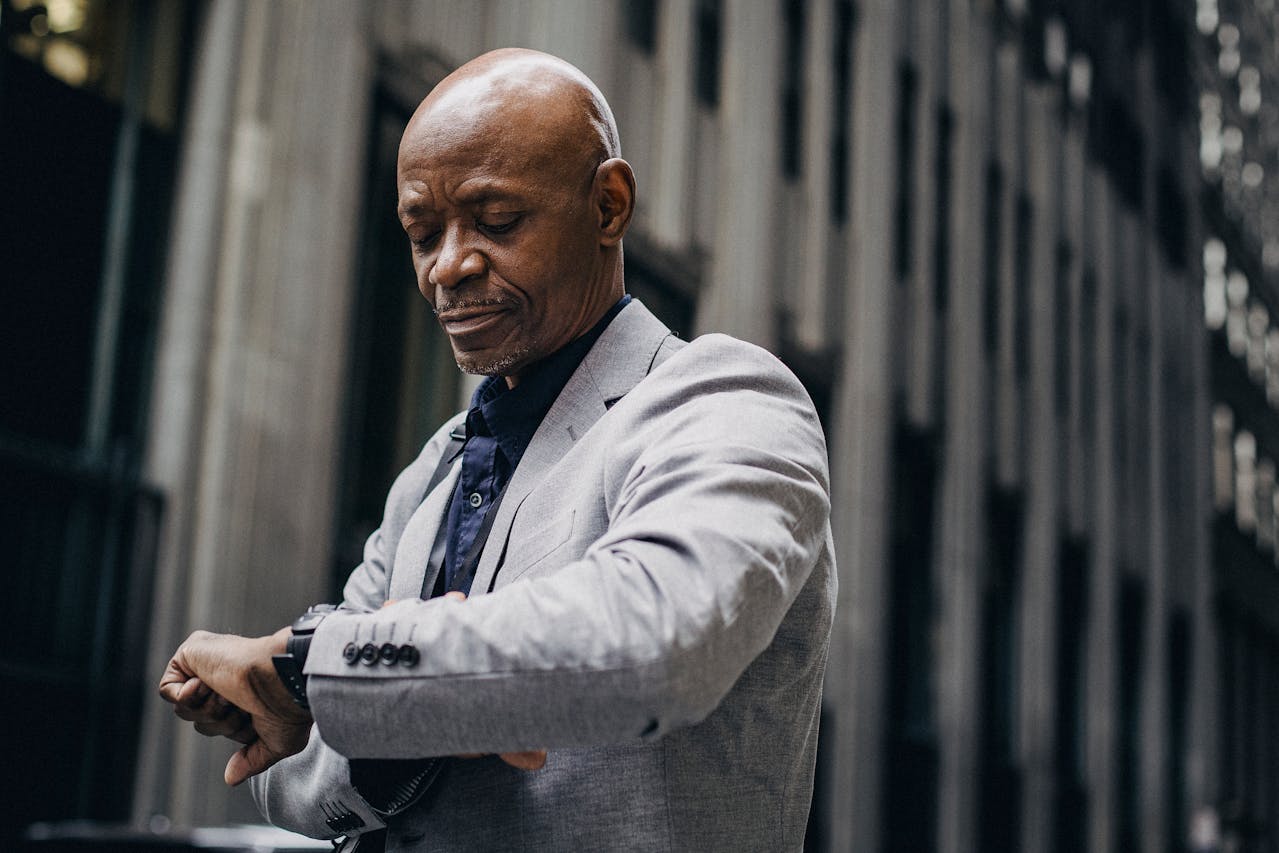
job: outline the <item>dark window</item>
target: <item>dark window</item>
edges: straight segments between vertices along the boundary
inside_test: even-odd
[[[1184,120],[1191,111],[1193,87],[1191,71],[1195,66],[1186,36],[1194,29],[1177,6],[1173,5],[1146,15],[1145,19],[1150,28],[1154,66],[1154,80],[1173,121]]]
[[[1139,850],[1141,845],[1141,801],[1140,746],[1141,688],[1144,657],[1144,636],[1146,613],[1145,591],[1142,582],[1129,577],[1121,581],[1118,613],[1119,663],[1118,684],[1117,733],[1118,737],[1116,839],[1115,850]]]
[[[1181,853],[1186,850],[1184,840],[1189,820],[1186,797],[1186,756],[1188,745],[1188,715],[1191,685],[1191,617],[1184,609],[1172,613],[1168,626],[1167,689],[1167,772],[1165,823],[1169,853]],[[1273,743],[1272,738],[1268,737],[1262,742]]]
[[[850,132],[852,55],[854,19],[852,0],[838,0],[835,7],[835,24],[833,51],[833,106],[831,146],[831,166],[830,171],[832,184],[830,217],[834,223],[841,224],[846,221],[848,214],[848,179],[850,156]]]
[[[1131,499],[1126,491],[1128,462],[1129,414],[1127,403],[1129,331],[1126,313],[1121,309],[1116,312],[1114,319],[1112,363],[1113,425],[1113,450],[1116,472],[1125,487],[1121,492],[1121,501]]]
[[[1017,603],[1025,512],[1019,495],[992,488],[987,511],[987,572],[983,582],[982,611],[979,757],[980,763],[978,849],[991,853],[1011,853],[1019,848],[1021,800],[1021,780],[1016,758],[1015,736],[1017,709]]]
[[[936,222],[933,251],[935,280],[934,295],[935,306],[939,314],[946,314],[948,303],[950,256],[950,203],[952,188],[952,141],[954,125],[954,114],[948,105],[938,104],[936,116],[935,187],[934,203]]]
[[[1059,554],[1057,610],[1058,619],[1056,660],[1055,771],[1057,785],[1055,853],[1082,853],[1086,849],[1088,801],[1086,783],[1086,742],[1084,728],[1086,717],[1085,673],[1086,669],[1087,607],[1089,584],[1087,552],[1083,543],[1067,539],[1062,542]]]
[[[1075,320],[1069,297],[1069,286],[1073,252],[1071,246],[1064,240],[1058,243],[1055,259],[1054,290],[1054,389],[1055,414],[1060,418],[1066,414],[1070,403],[1070,342]]]
[[[1176,176],[1167,165],[1160,167],[1157,182],[1156,230],[1161,245],[1168,260],[1175,268],[1185,269],[1187,262],[1187,212],[1185,199]]]
[[[784,49],[781,102],[781,163],[783,175],[788,178],[799,177],[802,167],[802,148],[804,81],[805,0],[783,0]]]
[[[353,568],[361,561],[364,541],[381,522],[387,491],[395,476],[413,459],[431,432],[457,409],[458,372],[447,340],[416,288],[409,245],[396,214],[395,162],[398,140],[412,111],[383,89],[375,95],[368,177],[356,304],[350,341],[345,420],[332,577],[335,595]]]
[[[19,643],[0,651],[0,696],[21,697],[6,708],[8,726],[18,731],[57,732],[57,737],[13,738],[9,759],[25,770],[5,801],[14,818],[0,823],[0,850],[19,849],[18,832],[29,822],[81,818],[119,822],[129,818],[142,705],[155,674],[145,670],[155,556],[164,502],[140,475],[162,288],[186,69],[196,16],[186,4],[160,16],[151,2],[19,3],[0,1],[0,362],[0,527],[9,583],[0,616],[12,636],[41,638],[38,655]]]
[[[708,107],[714,107],[718,105],[720,84],[722,8],[720,0],[697,0],[696,22],[697,34],[696,79],[696,89],[699,100]]]
[[[894,223],[895,269],[899,282],[905,283],[910,275],[913,251],[912,212],[914,196],[915,148],[917,135],[915,125],[917,85],[917,74],[911,62],[903,61],[898,68],[899,92],[897,122],[897,180]]]
[[[1089,102],[1090,112],[1088,146],[1090,154],[1105,167],[1122,200],[1131,209],[1139,213],[1143,210],[1144,164],[1144,138],[1140,127],[1124,99],[1118,97],[1113,93],[1103,91]]]
[[[629,41],[642,51],[650,55],[655,52],[657,37],[657,22],[659,10],[659,0],[626,0],[624,10],[625,31]]]
[[[1222,699],[1220,711],[1221,717],[1220,773],[1222,798],[1225,803],[1236,802],[1241,795],[1240,773],[1238,756],[1241,750],[1239,685],[1240,681],[1238,669],[1240,639],[1238,630],[1232,622],[1230,609],[1223,608],[1218,625],[1219,633],[1219,678],[1218,687]]]
[[[893,794],[884,798],[883,849],[887,851],[921,851],[935,848],[938,783],[938,757],[934,689],[935,677],[933,559],[937,470],[935,437],[900,425],[895,438],[890,541],[887,736],[883,770],[884,790]]]
[[[1002,220],[1003,174],[999,163],[993,160],[987,163],[984,206],[983,265],[983,336],[987,355],[992,357],[998,348],[1000,295],[999,283],[1000,255],[1000,232]]]
[[[1016,206],[1015,240],[1014,253],[1014,345],[1015,351],[1014,366],[1016,379],[1024,386],[1029,375],[1030,331],[1030,304],[1032,285],[1031,265],[1032,259],[1033,205],[1028,195],[1021,191],[1018,195]]]
[[[1096,419],[1096,388],[1101,379],[1097,374],[1096,358],[1097,334],[1097,314],[1098,310],[1096,274],[1092,267],[1086,267],[1082,276],[1080,348],[1081,358],[1081,387],[1080,414],[1083,434],[1087,443],[1092,441]]]

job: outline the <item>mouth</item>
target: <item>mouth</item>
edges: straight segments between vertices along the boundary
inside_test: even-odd
[[[510,311],[512,306],[506,303],[471,303],[446,307],[442,310],[437,309],[437,318],[444,331],[451,337],[471,335],[480,332],[501,319],[502,315]]]

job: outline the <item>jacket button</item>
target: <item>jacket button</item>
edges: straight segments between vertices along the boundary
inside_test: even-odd
[[[346,644],[343,650],[343,659],[348,665],[352,665],[356,663],[360,656],[360,649],[354,642]]]
[[[467,500],[472,508],[477,508],[483,503],[483,497],[477,492],[472,492]]]
[[[418,662],[420,658],[418,650],[411,644],[404,644],[398,648],[398,662],[402,665],[409,667],[415,666]]]
[[[379,648],[370,642],[363,645],[360,651],[360,658],[361,662],[367,665],[375,664],[378,659],[379,653]]]
[[[393,644],[388,642],[381,646],[379,652],[379,658],[382,664],[388,665],[392,665],[396,663],[398,656],[398,648]]]

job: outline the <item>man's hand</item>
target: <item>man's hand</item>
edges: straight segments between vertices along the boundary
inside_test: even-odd
[[[160,697],[174,704],[177,716],[195,723],[196,730],[209,735],[225,735],[246,745],[229,759],[223,778],[230,785],[236,785],[305,747],[313,718],[293,702],[274,669],[270,656],[283,652],[291,629],[284,628],[269,637],[251,638],[196,631],[177,650],[167,666],[159,686]]]

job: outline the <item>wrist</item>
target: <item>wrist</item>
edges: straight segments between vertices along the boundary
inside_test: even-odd
[[[271,636],[274,650],[271,659],[281,682],[296,705],[309,712],[309,705],[306,694],[306,677],[304,673],[305,663],[314,631],[327,615],[336,608],[332,605],[316,605],[310,608],[289,627],[282,629]]]

